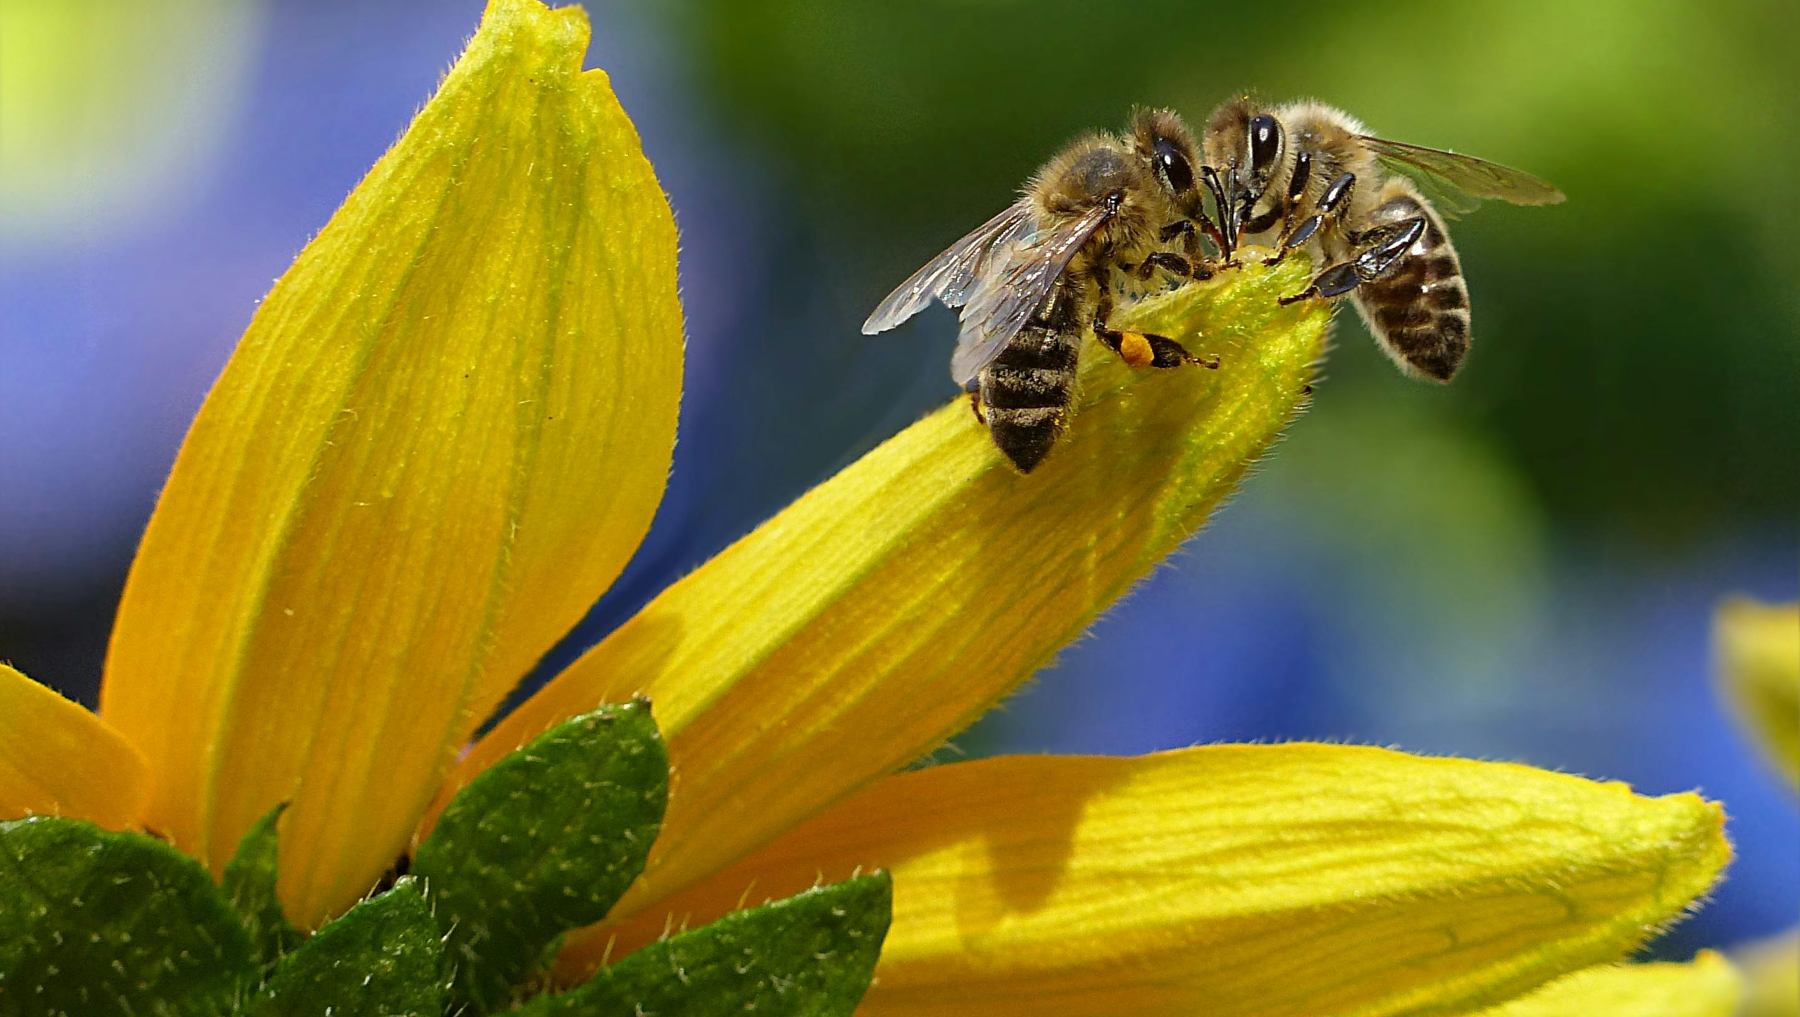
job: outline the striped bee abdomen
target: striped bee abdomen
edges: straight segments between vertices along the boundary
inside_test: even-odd
[[[1365,229],[1421,217],[1427,225],[1417,241],[1388,271],[1374,279],[1364,280],[1353,292],[1353,300],[1368,327],[1403,370],[1446,382],[1456,373],[1470,346],[1470,316],[1468,295],[1460,264],[1440,217],[1407,180],[1389,178]]]
[[[1080,334],[1079,329],[1035,322],[1019,331],[979,376],[980,395],[993,442],[1021,472],[1029,472],[1046,457],[1066,423],[1074,393]]]

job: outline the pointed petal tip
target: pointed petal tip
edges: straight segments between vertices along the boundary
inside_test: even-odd
[[[137,554],[108,653],[105,714],[143,748],[159,776],[152,821],[188,851],[221,868],[237,839],[274,801],[291,797],[281,894],[296,920],[311,926],[355,900],[404,846],[455,751],[530,665],[574,624],[618,574],[649,526],[669,471],[681,382],[682,335],[672,214],[631,123],[601,75],[579,75],[589,29],[578,6],[551,10],[535,0],[498,0],[433,97],[271,291],[193,425]]]
[[[1008,757],[940,766],[881,780],[686,893],[571,938],[564,973],[584,970],[602,944],[618,952],[652,939],[670,916],[697,924],[727,909],[753,885],[756,895],[781,895],[862,867],[887,866],[895,884],[894,919],[868,1013],[1047,1014],[1096,1012],[1186,1012],[1199,1005],[1217,1016],[1467,1009],[1518,995],[1588,965],[1616,961],[1692,907],[1719,875],[1725,852],[1718,805],[1690,794],[1648,798],[1611,784],[1508,764],[1413,756],[1384,749],[1300,744],[1205,747],[1136,758]]]
[[[4,663],[0,663],[0,820],[40,814],[86,819],[111,830],[131,829],[141,825],[150,791],[150,772],[144,756],[119,733],[96,715]]]

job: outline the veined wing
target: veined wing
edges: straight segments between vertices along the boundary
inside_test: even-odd
[[[1497,199],[1520,205],[1541,205],[1561,203],[1566,196],[1550,183],[1529,173],[1471,156],[1364,135],[1361,138],[1389,168],[1416,178],[1442,192],[1474,199]],[[1452,201],[1448,211],[1466,211],[1474,205]]]
[[[952,376],[959,385],[966,385],[991,363],[1050,294],[1077,251],[1114,213],[1107,205],[1100,205],[1048,232],[1035,235],[1010,250],[1006,262],[978,275],[962,312],[958,346],[952,358]]]
[[[1029,205],[1023,198],[962,238],[922,267],[885,298],[862,324],[862,333],[872,335],[893,328],[916,314],[936,298],[951,307],[962,307],[975,281],[994,263],[996,254],[1003,253],[1029,234],[1033,217]]]

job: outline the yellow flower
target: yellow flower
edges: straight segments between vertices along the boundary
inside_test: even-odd
[[[1724,601],[1715,613],[1715,629],[1721,689],[1771,765],[1796,787],[1800,787],[1800,603],[1766,604],[1737,595]],[[1792,930],[1764,941],[1738,947],[1731,954],[1743,972],[1744,998],[1738,1017],[1800,1017],[1800,930]]]
[[[894,873],[894,918],[867,1013],[1453,1013],[1498,1003],[1580,968],[1615,961],[1693,903],[1727,862],[1720,809],[1691,794],[1646,799],[1623,787],[1517,767],[1323,745],[1194,748],[1137,759],[1013,757],[899,773],[1014,689],[1196,530],[1300,409],[1325,338],[1327,311],[1274,303],[1305,278],[1305,264],[1244,271],[1149,302],[1131,325],[1181,336],[1224,367],[1138,375],[1108,356],[1088,356],[1072,434],[1030,478],[1010,471],[959,402],[913,425],[663,593],[479,741],[467,743],[504,695],[617,575],[647,529],[671,462],[683,351],[672,215],[603,74],[579,69],[588,29],[579,10],[494,0],[477,35],[418,118],[271,291],[193,425],[135,559],[108,654],[99,718],[0,667],[0,818],[47,811],[157,831],[219,873],[242,833],[282,800],[280,897],[291,919],[313,928],[352,904],[414,841],[446,797],[492,761],[558,720],[637,693],[650,695],[672,759],[669,812],[643,875],[605,924],[570,937],[561,968],[570,978],[678,926],[877,864]]]
[[[1744,597],[1732,597],[1719,606],[1715,619],[1716,642],[1720,659],[1719,676],[1727,697],[1744,724],[1756,737],[1767,758],[1790,783],[1800,788],[1800,603],[1766,605]]]
[[[1742,973],[1743,997],[1737,1017],[1800,1017],[1800,931],[1791,931],[1735,949],[1732,956]]]

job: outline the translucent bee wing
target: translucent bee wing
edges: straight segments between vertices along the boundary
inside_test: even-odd
[[[1446,220],[1456,220],[1480,207],[1481,200],[1445,182],[1440,178],[1389,160],[1382,160],[1390,172],[1403,176],[1412,183],[1422,198]]]
[[[1472,156],[1364,135],[1360,138],[1391,168],[1435,186],[1436,191],[1449,193],[1450,210],[1466,211],[1474,205],[1454,200],[1458,196],[1475,199],[1497,199],[1520,205],[1541,205],[1561,203],[1566,196],[1552,184],[1531,174]]]
[[[968,234],[922,267],[885,298],[862,324],[862,334],[873,335],[895,327],[919,312],[935,298],[952,307],[962,307],[974,283],[994,261],[996,254],[1005,252],[1029,235],[1033,218],[1029,205],[1022,199]]]
[[[1102,204],[1048,232],[1036,235],[1010,250],[1007,260],[993,271],[979,273],[961,317],[958,346],[952,358],[952,376],[959,385],[966,385],[997,356],[1050,294],[1077,251],[1112,216],[1112,210]]]

